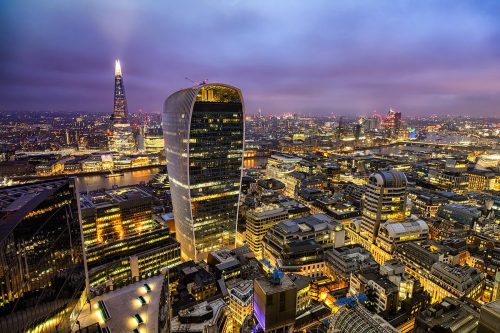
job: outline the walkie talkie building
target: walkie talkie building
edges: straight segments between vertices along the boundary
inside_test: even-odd
[[[182,257],[195,260],[205,259],[208,253],[222,247],[234,247],[243,162],[244,130],[244,107],[241,92],[238,88],[222,84],[204,84],[176,92],[168,97],[164,105],[163,122],[166,155],[176,229],[176,236],[181,245]]]

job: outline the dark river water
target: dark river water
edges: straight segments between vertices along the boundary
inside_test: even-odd
[[[142,182],[147,183],[161,168],[156,167],[154,168],[129,171],[124,171],[122,176],[112,177],[108,178],[103,175],[86,175],[77,177],[78,186],[80,191],[91,191],[104,188],[109,189],[116,185],[117,187],[138,184]],[[259,167],[267,162],[266,158],[257,157],[259,158],[245,159],[244,164],[246,168],[254,168]]]
[[[122,186],[138,184],[142,182],[147,183],[160,169],[156,167],[154,168],[128,171],[124,171],[122,176],[112,177],[108,178],[103,175],[92,175],[78,176],[77,180],[80,191],[91,191],[104,188],[107,189],[111,188],[116,185],[117,186]]]

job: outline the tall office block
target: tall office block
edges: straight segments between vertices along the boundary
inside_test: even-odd
[[[205,259],[208,253],[223,247],[234,247],[243,162],[244,128],[244,109],[242,95],[238,88],[221,84],[205,84],[179,91],[168,97],[164,105],[163,124],[168,172],[171,186],[171,191],[177,238],[180,242],[183,257],[196,260]]]
[[[114,107],[112,117],[111,115],[112,125],[111,134],[109,138],[109,149],[115,151],[120,152],[135,151],[135,143],[131,127],[128,118],[127,102],[125,92],[122,72],[119,60],[116,60],[115,65],[115,77],[114,100]]]
[[[170,235],[167,227],[155,221],[152,216],[152,196],[138,187],[131,186],[81,195],[81,202],[82,227],[84,238],[84,245],[88,270],[89,288],[92,293],[98,294],[155,275],[160,274],[162,269],[176,265],[180,262],[180,245]]]
[[[267,333],[288,332],[292,331],[295,322],[297,295],[297,287],[288,275],[281,277],[274,277],[270,278],[264,277],[254,279],[254,300],[253,298],[254,315],[258,322],[263,332]]]
[[[407,213],[407,207],[406,203],[407,193],[406,188],[407,184],[407,180],[404,173],[396,170],[390,170],[388,171],[379,171],[374,173],[369,177],[365,193],[362,200],[362,213],[361,234],[364,238],[373,242],[377,236],[380,224],[390,220],[396,222],[400,222],[404,221]]]
[[[77,193],[73,179],[60,179],[4,188],[0,190],[0,332],[69,332],[86,300],[84,293],[85,279],[83,260],[81,231],[78,215]]]

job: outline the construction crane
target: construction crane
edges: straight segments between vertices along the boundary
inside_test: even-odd
[[[208,79],[205,79],[200,82],[197,82],[193,80],[188,77],[185,77],[185,79],[193,83],[197,86],[199,86],[204,85],[208,83]]]

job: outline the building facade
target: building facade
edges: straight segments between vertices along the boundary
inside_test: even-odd
[[[152,196],[137,187],[125,187],[116,189],[92,193],[81,196],[81,205],[82,225],[90,291],[98,294],[160,273],[162,269],[173,266],[180,262],[180,244],[170,236],[168,228],[154,220],[152,216]]]
[[[129,121],[128,116],[127,104],[121,67],[119,60],[116,60],[115,65],[115,77],[114,100],[114,109],[111,117],[112,123],[112,127],[109,139],[109,143],[108,145],[110,150],[118,152],[130,152],[135,150],[135,142]]]
[[[361,234],[363,238],[374,242],[379,230],[380,225],[390,219],[395,222],[403,222],[407,214],[407,208],[406,204],[407,194],[406,190],[407,182],[405,174],[396,170],[380,171],[376,172],[369,177],[365,192],[362,201],[362,211]]]
[[[243,164],[244,124],[244,109],[242,95],[238,88],[220,84],[205,84],[179,91],[168,97],[164,105],[163,124],[168,172],[171,186],[173,209],[175,216],[177,239],[181,242],[182,257],[197,260],[205,259],[209,252],[225,247],[234,247]]]
[[[282,271],[287,272],[291,272],[312,277],[318,277],[323,275],[325,271],[325,251],[334,248],[343,246],[345,243],[345,232],[344,227],[325,214],[315,214],[280,222],[269,229],[263,240],[264,254],[264,258],[269,260],[271,264],[277,267]]]
[[[0,332],[65,332],[70,331],[85,302],[85,278],[81,232],[78,215],[77,193],[73,179],[60,179],[0,189]]]
[[[249,210],[246,214],[246,240],[251,250],[256,255],[257,259],[261,259],[263,250],[262,242],[265,235],[269,228],[278,223],[288,219],[288,211],[278,205],[266,205],[264,206],[256,207],[255,209]]]

